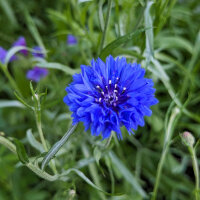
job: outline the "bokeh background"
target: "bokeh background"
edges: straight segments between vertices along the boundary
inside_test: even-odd
[[[34,65],[48,68],[50,74],[33,85],[38,93],[47,91],[47,95],[42,98],[42,128],[49,148],[59,140],[68,129],[71,123],[70,113],[63,101],[66,86],[72,81],[72,74],[79,71],[81,64],[89,65],[91,60],[99,56],[104,60],[107,55],[120,56],[125,56],[129,62],[139,62],[146,70],[146,76],[154,80],[156,91],[156,96],[160,103],[152,107],[153,116],[145,118],[146,123],[145,127],[140,127],[133,135],[129,136],[127,131],[122,128],[123,134],[123,141],[118,141],[115,134],[108,147],[101,137],[94,137],[84,131],[84,127],[80,124],[69,140],[59,152],[54,160],[59,174],[71,168],[76,168],[85,174],[84,178],[79,176],[75,173],[69,173],[64,180],[48,181],[39,177],[20,162],[17,156],[7,149],[4,145],[0,145],[0,200],[42,200],[47,199],[60,200],[65,199],[96,200],[100,199],[123,200],[131,200],[150,199],[155,183],[158,164],[166,141],[166,134],[170,133],[170,146],[166,155],[157,195],[157,199],[182,200],[194,199],[195,181],[191,158],[187,148],[181,141],[180,134],[186,130],[191,132],[197,141],[200,135],[200,41],[200,1],[196,0],[158,0],[154,1],[136,0],[113,0],[104,46],[111,45],[101,51],[100,47],[108,8],[108,1],[102,0],[66,0],[54,1],[0,0],[0,46],[9,49],[19,36],[25,36],[27,47],[42,46],[47,52],[46,61],[34,60],[30,53],[27,57],[20,55],[18,60],[9,63],[8,69],[18,88],[20,97],[34,107],[34,103],[26,74]],[[35,140],[40,141],[33,112],[21,104],[14,94],[14,89],[5,74],[1,69],[0,74],[0,134],[12,141],[15,137],[24,145],[29,159],[33,160],[42,157],[41,153],[38,147],[34,145]],[[98,187],[111,194],[118,194],[118,196],[110,196],[96,189],[84,181],[86,176]],[[68,34],[74,35],[78,42],[72,45],[67,42]],[[200,155],[198,146],[195,154]],[[52,174],[50,167],[45,170]]]

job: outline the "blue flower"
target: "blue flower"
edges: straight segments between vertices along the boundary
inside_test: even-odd
[[[13,43],[13,47],[19,46],[26,47],[26,42],[25,38],[21,36],[22,37],[17,38],[19,39]],[[27,56],[28,55],[28,51],[25,49],[21,50],[20,49],[20,53],[24,54],[24,56]]]
[[[85,131],[91,128],[91,134],[97,136],[102,134],[103,139],[107,138],[111,135],[111,131],[115,131],[119,139],[122,139],[122,135],[120,129],[121,126],[125,126],[129,133],[129,134],[133,133],[133,130],[137,130],[138,126],[144,126],[144,116],[151,116],[152,112],[150,106],[157,104],[158,100],[154,97],[155,90],[153,87],[153,81],[144,77],[145,73],[145,69],[141,68],[140,64],[134,63],[127,63],[124,57],[115,59],[111,56],[107,57],[105,64],[101,59],[93,60],[92,59],[91,66],[82,65],[81,67],[82,73],[73,75],[73,81],[66,89],[68,94],[64,98],[64,102],[69,106],[73,119],[73,125],[79,122],[83,122],[85,127]]]
[[[39,82],[41,78],[43,78],[47,76],[48,74],[48,70],[44,68],[41,68],[36,66],[36,68],[35,66],[32,70],[28,70],[27,74],[26,75],[27,79],[37,82]]]
[[[77,44],[77,38],[73,35],[69,34],[67,37],[67,44],[69,45],[73,45]]]
[[[41,47],[37,46],[36,46],[34,47],[33,48],[34,52],[32,52],[32,55],[37,58],[37,57],[40,58],[44,58],[45,56],[45,55]]]

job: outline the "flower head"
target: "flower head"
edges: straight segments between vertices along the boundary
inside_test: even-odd
[[[48,70],[44,68],[36,67],[32,68],[34,69],[28,70],[28,71],[26,75],[27,79],[37,82],[39,82],[41,78],[43,78],[47,76],[48,74]]]
[[[33,48],[34,52],[32,52],[32,55],[37,58],[37,57],[40,58],[44,58],[45,56],[45,55],[41,47],[37,46],[36,46],[34,47]]]
[[[77,39],[74,35],[70,34],[67,36],[67,44],[69,45],[73,45],[77,44]]]
[[[21,36],[22,37],[17,38],[19,39],[13,43],[13,45],[14,47],[19,46],[27,47],[26,46],[26,42],[25,38]],[[20,49],[20,53],[24,54],[26,57],[28,55],[28,51],[25,49],[21,50]]]
[[[181,135],[182,140],[186,146],[191,146],[192,147],[193,146],[195,142],[195,138],[194,137],[190,132],[186,131]]]
[[[149,107],[159,102],[154,96],[155,90],[153,87],[153,81],[150,79],[144,78],[145,70],[139,64],[135,63],[131,64],[126,62],[126,58],[116,58],[116,60],[111,56],[107,57],[105,64],[101,59],[93,60],[92,59],[91,66],[82,65],[81,67],[82,73],[73,75],[73,82],[66,89],[68,94],[64,97],[64,101],[69,107],[72,112],[73,124],[80,122],[84,122],[85,130],[91,129],[92,135],[98,135],[102,134],[103,139],[108,138],[113,130],[116,132],[119,139],[122,139],[122,135],[120,129],[121,126],[125,126],[129,133],[133,133],[132,129],[137,130],[137,126],[144,126],[144,116],[150,116],[152,112]]]

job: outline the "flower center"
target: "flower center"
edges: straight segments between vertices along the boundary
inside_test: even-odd
[[[114,85],[110,79],[108,85],[106,85],[105,89],[102,89],[98,84],[96,87],[100,95],[97,99],[96,97],[96,102],[101,103],[105,102],[107,106],[115,107],[120,103],[121,103],[127,100],[129,98],[125,95],[126,87],[123,87],[123,89],[120,89],[117,83],[118,82],[118,78],[117,77],[117,81]]]

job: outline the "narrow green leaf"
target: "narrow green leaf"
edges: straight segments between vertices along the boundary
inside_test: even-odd
[[[101,29],[102,33],[104,29],[104,22],[103,11],[102,6],[103,8],[103,0],[100,0],[98,6],[98,13],[99,21]]]
[[[55,69],[60,70],[64,72],[69,75],[73,75],[78,72],[80,71],[72,69],[70,67],[57,63],[49,63],[44,61],[36,64],[38,65],[36,66],[50,69]]]
[[[32,130],[30,129],[28,129],[26,133],[28,141],[31,145],[33,147],[38,150],[38,151],[42,153],[45,152],[45,151],[41,143],[38,142],[35,138],[32,133]]]
[[[9,1],[1,0],[0,1],[0,2],[2,9],[5,13],[10,21],[13,27],[17,27],[18,26],[18,22],[17,21],[14,13],[9,3]]]
[[[50,9],[47,10],[48,15],[54,19],[60,20],[59,21],[64,23],[67,24],[67,19],[61,12]]]
[[[99,160],[100,160],[102,155],[101,152],[97,146],[94,150],[94,157],[96,161],[97,165],[99,165]]]
[[[27,27],[28,25],[29,30],[31,33],[33,37],[36,41],[38,45],[42,48],[44,53],[46,52],[45,49],[45,47],[41,37],[37,28],[33,20],[27,10],[26,8],[24,11],[24,13],[27,23]]]
[[[15,154],[16,154],[16,147],[11,141],[4,137],[5,133],[2,133],[1,131],[0,138],[0,144],[4,145],[5,147],[9,149],[9,150]]]
[[[27,50],[27,48],[23,46],[14,46],[16,47],[12,47],[11,50],[10,48],[7,54],[6,55],[5,61],[5,65],[7,65],[12,57],[18,52],[22,50]]]
[[[138,31],[134,31],[130,33],[120,37],[115,40],[107,45],[101,52],[99,57],[104,60],[109,54],[112,54],[112,51],[121,45],[127,42],[140,34],[146,30],[150,28],[143,28],[141,29],[136,30]]]
[[[18,101],[14,100],[0,100],[0,108],[13,107],[15,107],[24,108],[23,104]]]
[[[53,145],[53,147],[52,147],[44,158],[42,162],[41,168],[43,169],[41,170],[44,170],[46,166],[47,166],[50,161],[62,147],[65,144],[69,137],[74,131],[77,126],[77,124],[73,126],[71,126],[71,127],[60,140]]]
[[[107,195],[112,196],[119,196],[122,194],[111,194],[104,191],[92,182],[84,173],[79,170],[74,168],[70,168],[70,169],[64,172],[60,175],[59,175],[62,180],[62,177],[66,176],[72,172],[76,173],[80,178],[81,178],[88,184],[95,189],[102,192]]]
[[[23,46],[13,46],[13,47],[9,49],[6,55],[5,61],[5,65],[7,65],[12,57],[18,52],[22,50],[26,50],[33,53],[37,53],[37,51],[31,48],[30,48]],[[48,51],[42,50],[43,53],[45,53]]]
[[[15,138],[14,137],[14,141],[16,148],[17,154],[20,161],[24,164],[28,163],[29,161],[28,156],[25,149],[24,145],[18,140]]]
[[[157,37],[155,41],[155,45],[160,48],[167,49],[177,48],[178,49],[183,49],[187,51],[191,54],[193,53],[193,47],[191,43],[187,40],[186,39],[179,36],[180,37],[175,36],[171,37],[173,36],[161,36],[163,37],[159,36],[161,37]]]
[[[113,164],[114,165],[115,165],[124,177],[126,180],[126,181],[130,183],[135,190],[143,197],[147,197],[147,194],[146,193],[140,185],[137,180],[129,170],[120,160],[114,153],[114,152],[111,151],[110,153],[109,151],[109,155]]]
[[[146,67],[148,67],[150,62],[151,57],[155,56],[154,55],[154,50],[153,45],[154,43],[153,38],[154,40],[153,35],[153,29],[149,29],[147,30],[146,31]],[[153,2],[152,1],[148,1],[144,14],[145,18],[145,25],[146,29],[148,27],[152,27],[153,25],[152,18],[150,13],[150,9],[153,4]]]
[[[34,110],[34,108],[27,103],[26,103],[24,99],[21,98],[17,92],[14,92],[15,95],[18,100],[24,105],[28,108],[32,110]]]

